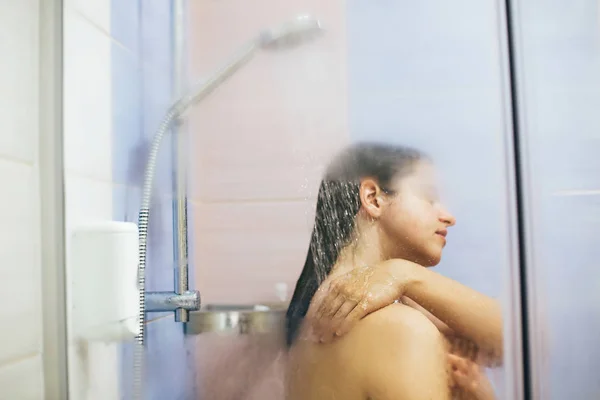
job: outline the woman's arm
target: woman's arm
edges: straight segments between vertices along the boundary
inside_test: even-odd
[[[487,360],[493,360],[497,364],[502,363],[503,351],[502,311],[499,303],[491,298],[476,291],[451,279],[424,268],[420,268],[417,273],[418,278],[413,280],[406,288],[405,295],[420,305],[444,323],[458,335],[470,340],[476,344]]]
[[[473,341],[493,364],[501,364],[503,352],[502,317],[500,305],[494,300],[453,280],[442,276],[419,265],[403,260],[390,260],[373,267],[362,267],[340,276],[332,276],[319,290],[315,296],[307,317],[312,320],[315,333],[323,341],[329,341],[334,335],[340,336],[348,332],[356,322],[371,313],[405,296],[417,302],[458,335]]]
[[[405,296],[400,299],[402,303],[420,312],[428,318],[438,329],[445,337],[449,351],[451,353],[475,362],[480,365],[490,367],[498,366],[499,361],[490,356],[484,352],[479,350],[478,346],[470,340],[459,335],[447,325],[430,312],[425,309],[413,300]]]
[[[440,320],[434,315],[430,312],[425,309],[413,300],[406,296],[402,296],[400,300],[403,304],[408,306],[420,312],[428,318],[438,329],[444,336],[453,336],[457,334],[446,324]]]

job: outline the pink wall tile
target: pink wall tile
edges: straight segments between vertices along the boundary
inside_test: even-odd
[[[190,113],[191,147],[191,197],[196,200],[263,199],[297,199],[315,194],[316,186],[324,164],[333,152],[347,140],[346,101],[345,5],[340,1],[325,2],[313,0],[280,1],[266,0],[247,2],[229,0],[216,2],[191,2],[191,75],[197,79],[203,79],[229,59],[236,50],[263,29],[278,25],[300,13],[308,12],[322,19],[327,31],[321,38],[294,49],[275,52],[260,52],[254,59]]]
[[[215,302],[253,303],[278,300],[273,286],[279,282],[287,282],[291,294],[304,262],[313,222],[313,201],[299,201],[297,202],[284,202],[192,204],[190,210],[194,227],[194,268],[196,276],[196,286],[201,291],[204,304]]]
[[[277,334],[266,334],[247,336],[222,336],[210,334],[206,334],[198,337],[196,344],[198,361],[196,381],[200,390],[200,399],[221,400],[284,400],[284,388],[286,353],[284,349],[283,335]]]
[[[321,174],[331,155],[347,142],[346,89],[345,5],[343,1],[292,0],[288,1],[264,0],[249,2],[224,0],[190,3],[191,76],[202,79],[228,59],[235,50],[266,28],[278,25],[301,13],[309,13],[321,19],[326,30],[322,37],[303,46],[279,52],[262,52],[200,105],[190,112],[191,207],[195,236],[192,243],[196,273],[197,286],[202,290],[205,301],[249,302],[275,300],[274,283],[287,282],[292,290],[305,257],[312,224],[313,207]]]
[[[347,142],[346,86],[345,6],[343,1],[291,0],[258,0],[250,2],[222,0],[190,3],[191,75],[197,79],[205,78],[230,57],[233,52],[264,28],[280,24],[299,13],[308,12],[322,19],[327,31],[320,39],[295,49],[278,53],[261,53],[200,105],[190,112],[191,152],[190,214],[194,235],[191,243],[196,285],[202,294],[203,303],[257,303],[277,300],[274,285],[279,282],[287,282],[290,296],[305,259],[314,217],[314,203],[321,174],[331,155]],[[283,398],[283,371],[285,360],[282,337],[262,336],[222,337],[214,335],[202,335],[197,338],[197,382],[200,398],[220,400],[278,400]]]

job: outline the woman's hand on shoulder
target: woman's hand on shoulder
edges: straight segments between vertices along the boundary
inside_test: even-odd
[[[369,314],[393,303],[403,295],[411,284],[421,279],[420,271],[424,268],[409,261],[395,259],[386,261],[375,266],[355,268],[349,272],[328,278],[318,290],[312,302],[306,319],[312,324],[313,336],[323,342],[328,342],[335,336],[341,336],[348,332],[358,321]]]

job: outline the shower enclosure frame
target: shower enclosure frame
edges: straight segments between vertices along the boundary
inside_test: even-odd
[[[41,229],[41,251],[40,255],[41,279],[42,339],[43,343],[42,366],[45,398],[56,399],[69,399],[68,379],[66,265],[64,178],[63,136],[63,36],[63,21],[64,7],[63,0],[46,0],[37,2],[39,14],[39,133],[38,162],[40,207]]]

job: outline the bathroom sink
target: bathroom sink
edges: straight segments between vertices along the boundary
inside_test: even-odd
[[[287,308],[287,304],[279,304],[208,304],[198,311],[193,311],[189,313],[189,320],[186,326],[186,334],[191,335],[195,335],[212,332],[215,333],[239,335],[242,334],[254,334],[277,333],[283,332],[285,321],[285,316]]]

